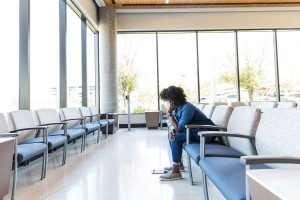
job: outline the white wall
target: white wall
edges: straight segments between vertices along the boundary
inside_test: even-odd
[[[117,14],[117,23],[118,31],[152,30],[192,30],[239,29],[249,29],[282,28],[300,28],[300,8],[287,8],[284,10],[281,8],[274,11],[270,9],[266,11],[261,9],[259,10],[251,10],[235,11],[237,10],[230,11],[226,10],[224,11],[220,10],[211,12],[207,11],[203,12],[193,12],[189,13],[185,12],[169,13],[165,12],[157,13],[128,13],[122,12]]]

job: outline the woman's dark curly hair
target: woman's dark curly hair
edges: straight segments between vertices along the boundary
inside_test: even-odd
[[[172,86],[167,87],[169,88],[165,88],[161,91],[160,96],[160,98],[165,101],[175,102],[174,103],[175,106],[179,106],[186,102],[186,96],[183,89],[180,87]]]

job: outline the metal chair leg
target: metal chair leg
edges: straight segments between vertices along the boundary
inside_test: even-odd
[[[47,167],[48,153],[48,148],[43,154],[43,161],[42,165],[41,180],[43,180],[46,176]]]
[[[82,137],[81,150],[81,154],[84,150],[84,146],[85,144],[84,145],[85,141],[84,143],[85,138],[84,140],[85,136],[85,135],[84,133]]]
[[[192,186],[193,184],[193,178],[192,173],[191,162],[191,158],[188,154],[187,156],[188,167],[190,182]]]
[[[208,192],[207,185],[207,178],[205,174],[205,173],[202,172],[202,176],[203,188],[205,200],[209,200]]]
[[[65,142],[64,145],[63,149],[63,153],[62,166],[66,163],[66,148],[67,142]]]
[[[14,200],[15,191],[16,191],[17,175],[18,162],[17,159],[17,137],[15,137],[14,155],[14,170],[13,181],[12,192],[11,196],[11,200]]]
[[[108,126],[110,125],[107,125],[106,128],[106,138],[108,138]]]
[[[97,143],[99,143],[100,139],[100,135],[101,131],[100,126],[98,130]]]

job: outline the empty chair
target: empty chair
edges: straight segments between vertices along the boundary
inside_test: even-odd
[[[67,122],[61,122],[59,116],[58,112],[54,109],[39,109],[34,111],[38,121],[41,126],[47,126],[48,128],[48,136],[52,138],[53,137],[60,138],[58,137],[64,138],[64,144],[59,144],[63,146],[63,155],[62,164],[63,166],[66,162],[66,154],[67,156],[66,149],[67,141],[74,137],[73,133],[71,131],[68,135],[67,128]],[[60,146],[58,145],[55,147],[59,147]]]
[[[113,127],[114,129],[114,123],[116,123],[116,120],[113,118],[118,114],[116,113],[111,112],[103,113],[99,113],[96,107],[92,106],[90,107],[89,107],[93,115],[99,115],[101,120],[99,121],[104,122],[105,119],[113,130]],[[108,131],[108,127],[106,130]],[[112,131],[112,132],[113,133],[115,131]],[[107,136],[107,133],[106,134]]]
[[[206,117],[211,118],[213,112],[215,108],[215,106],[213,105],[205,105],[205,106],[202,111],[206,116]]]
[[[277,102],[273,102],[269,101],[271,102],[262,102],[258,103],[257,107],[255,107],[261,109],[261,111],[262,113],[266,111],[267,109],[276,108],[277,106]]]
[[[23,116],[18,116],[13,112],[12,112],[15,117],[15,120],[17,120],[16,118],[24,119],[22,124],[17,123],[18,125],[16,126],[12,118],[7,119],[3,113],[0,113],[0,126],[1,138],[5,135],[9,137],[15,136],[14,164],[13,168],[14,170],[13,180],[12,195],[12,199],[14,199],[15,190],[16,190],[17,175],[17,171],[18,165],[30,160],[31,159],[41,155],[43,156],[42,165],[41,175],[41,179],[44,179],[46,176],[46,172],[48,152],[48,148],[46,136],[47,136],[47,127],[36,127],[34,122],[31,120],[33,117],[26,118],[26,114]],[[43,139],[41,142],[27,143],[26,142],[31,139],[35,137],[36,133],[40,131]],[[13,134],[5,134],[8,132]]]
[[[106,139],[108,135],[108,127],[109,125],[113,126],[114,120],[112,119],[108,119],[108,115],[104,114],[105,115],[106,115],[105,119],[101,119],[101,115],[103,115],[99,113],[96,107],[90,106],[92,107],[89,107],[90,110],[93,116],[93,120],[94,122],[96,121],[101,124],[101,128],[104,127],[106,127],[105,133],[106,135]]]
[[[94,133],[96,131],[98,132],[97,141],[97,143],[99,143],[101,131],[101,124],[99,123],[93,123],[93,116],[90,109],[87,107],[80,107],[79,110],[81,114],[82,117],[85,117],[85,124],[86,132],[87,134],[92,133]]]
[[[205,199],[208,199],[206,180],[206,176],[211,180],[224,196],[227,199],[250,199],[246,182],[246,170],[252,169],[273,168],[289,168],[291,163],[300,164],[300,126],[299,122],[300,118],[300,109],[287,108],[285,109],[269,109],[264,112],[258,126],[255,137],[255,154],[250,156],[242,156],[241,158],[209,157],[201,158],[199,164],[203,173],[203,182]],[[251,137],[242,133],[237,134],[231,133],[227,133],[229,138],[240,137],[244,140],[254,140],[253,136]],[[201,136],[210,136],[215,133],[211,133],[206,132]],[[239,149],[247,149],[244,145],[240,143]],[[268,165],[271,163],[281,163],[280,165],[276,164]]]
[[[294,106],[294,109],[297,105],[297,103],[295,102],[278,102],[277,108],[293,108]]]
[[[243,155],[250,155],[255,154],[251,142],[243,140],[240,138],[228,138],[229,144],[230,147],[220,144],[214,144],[210,143],[206,144],[202,137],[201,140],[199,151],[192,151],[193,146],[185,147],[186,151],[190,151],[190,157],[198,164],[201,159],[205,156],[210,157],[214,156],[223,157],[233,157],[238,158]],[[249,106],[240,106],[235,108],[230,116],[227,126],[227,131],[233,133],[242,133],[250,136],[254,136],[260,119],[261,113],[260,109],[256,109]],[[217,127],[211,127],[216,129],[220,128],[220,131],[214,131],[213,133],[217,136],[224,136],[221,134],[225,134],[224,127]],[[187,135],[190,128],[200,128],[203,126],[195,125],[187,125]],[[190,174],[191,185],[193,183],[192,174]],[[207,132],[203,132],[200,131],[199,134],[204,135],[202,134]],[[191,151],[186,149],[191,148]]]
[[[68,140],[71,141],[76,142],[77,139],[82,138],[81,148],[81,152],[85,150],[85,139],[86,135],[85,122],[85,118],[83,117],[81,117],[81,115],[78,109],[73,107],[68,107],[70,108],[62,108],[60,109],[60,113],[61,121],[68,122],[67,124],[67,128]],[[72,136],[72,138],[70,137],[68,136]]]
[[[207,126],[209,125],[200,126],[198,127],[217,129],[226,130],[228,121],[230,117],[233,110],[233,108],[226,105],[219,105],[217,106],[216,106],[212,115],[211,120],[213,121],[216,126]],[[184,148],[187,154],[189,175],[191,183],[193,184],[192,172],[191,165],[191,156],[197,165],[200,159],[200,144],[198,143],[189,143],[184,146]],[[191,126],[187,125],[187,129],[191,129],[189,127]]]
[[[47,133],[46,138],[44,138],[39,135],[39,133],[28,135],[27,134],[28,137],[22,143],[26,144],[35,143],[41,143],[46,139],[46,142],[50,151],[56,149],[60,147],[64,147],[64,149],[62,157],[62,165],[66,164],[65,163],[66,147],[67,139],[66,135],[62,135],[52,134],[53,130],[53,127],[51,127],[50,132],[50,134],[47,129]],[[19,111],[14,111],[9,113],[9,114],[13,121],[16,128],[16,129],[27,128],[34,128],[40,124],[36,120],[35,122],[34,114],[33,112],[26,110],[17,110]],[[23,138],[19,137],[18,137],[19,142]],[[49,128],[48,125],[52,125],[47,123],[47,128]],[[30,138],[33,136],[35,138]],[[45,123],[44,126],[46,126]]]

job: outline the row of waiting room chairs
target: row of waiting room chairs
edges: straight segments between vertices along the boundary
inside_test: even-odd
[[[200,103],[196,105],[206,116],[210,118],[211,117],[215,107],[218,105],[227,105],[234,108],[234,107],[241,106],[250,106],[254,108],[258,108],[261,110],[262,114],[265,110],[273,108],[300,108],[300,103],[292,102],[281,102],[271,101],[267,101],[265,102],[252,102],[248,103],[242,102],[228,102],[230,103],[223,102],[219,102],[210,104],[204,103]]]
[[[204,194],[205,199],[208,199],[207,182],[207,176],[211,181],[220,191],[226,199],[250,199],[249,193],[246,184],[246,169],[271,168],[275,166],[266,165],[266,163],[295,163],[300,164],[300,109],[294,108],[276,108],[264,109],[263,115],[260,108],[252,106],[245,106],[231,107],[227,105],[217,105],[213,112],[211,118],[215,125],[211,127],[216,131],[199,132],[201,139],[201,143],[190,143],[188,137],[183,149],[187,152],[188,166],[191,184],[193,184],[193,179],[191,167],[191,157],[202,171]],[[205,136],[219,136],[217,142],[205,144]],[[190,128],[201,128],[201,125],[187,125],[187,135]],[[265,157],[257,157],[262,154]]]
[[[210,103],[200,103],[196,104],[196,108],[197,107],[210,119],[216,106],[221,105],[227,105],[233,108],[239,106],[250,106],[254,108],[259,108],[263,113],[266,109],[275,108],[300,108],[300,101],[299,103],[293,102],[280,102],[270,101],[266,102],[252,102],[248,103],[244,102],[217,102],[209,104]],[[166,113],[167,112],[162,103],[160,113],[160,126],[161,130],[162,128],[163,123],[168,123],[168,117]]]
[[[67,143],[75,143],[77,139],[81,139],[81,152],[85,150],[86,142],[86,138],[88,134],[97,132],[97,143],[99,143],[101,133],[101,128],[106,128],[105,133],[107,139],[108,130],[108,126],[114,124],[114,119],[109,118],[110,113],[106,113],[106,119],[100,119],[101,114],[99,114],[96,107],[82,107],[78,108],[72,107],[67,108],[61,108],[59,112],[54,109],[41,109],[33,111],[25,110],[19,110],[6,113],[0,113],[0,137],[15,137],[14,163],[13,168],[14,170],[12,196],[13,200],[16,187],[17,175],[17,170],[18,166],[28,164],[32,160],[43,156],[42,162],[41,179],[46,177],[48,157],[48,153],[63,147],[62,158],[62,166],[66,163],[67,150],[66,147]]]

